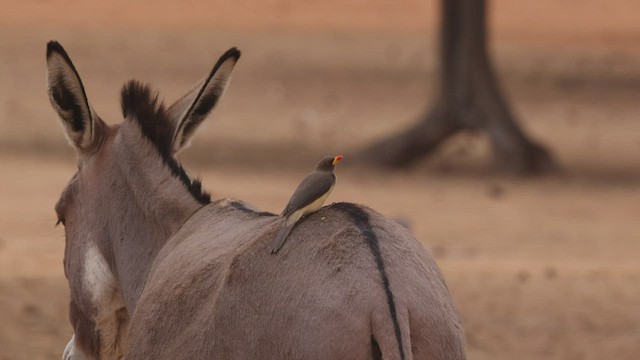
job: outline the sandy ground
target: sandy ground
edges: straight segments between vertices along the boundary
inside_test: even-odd
[[[190,173],[200,176],[214,196],[239,198],[278,213],[299,180],[322,154],[348,153],[378,136],[407,126],[428,108],[436,75],[433,32],[435,19],[433,2],[399,1],[296,1],[187,2],[181,8],[168,1],[135,2],[129,7],[69,1],[27,1],[5,8],[0,17],[0,348],[0,360],[58,359],[72,331],[67,320],[68,291],[62,270],[63,230],[54,226],[53,204],[75,169],[72,151],[67,147],[45,93],[44,43],[53,37],[61,41],[78,67],[95,110],[111,124],[119,121],[118,89],[131,77],[151,81],[169,101],[176,98],[207,72],[220,54],[232,45],[244,51],[228,93],[194,143],[181,157]],[[638,104],[640,89],[640,24],[635,19],[638,7],[633,0],[595,1],[568,2],[494,1],[495,59],[515,111],[530,134],[550,146],[564,170],[560,175],[533,179],[519,179],[492,174],[486,140],[480,135],[458,135],[434,156],[406,172],[379,172],[350,165],[348,156],[339,168],[339,183],[329,200],[364,203],[389,216],[409,222],[415,235],[440,263],[466,324],[469,359],[636,359],[640,349],[640,128]]]

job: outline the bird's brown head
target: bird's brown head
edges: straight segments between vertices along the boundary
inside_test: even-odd
[[[343,159],[343,155],[338,155],[334,157],[325,157],[317,164],[316,169],[318,171],[327,171],[332,172],[337,164]]]

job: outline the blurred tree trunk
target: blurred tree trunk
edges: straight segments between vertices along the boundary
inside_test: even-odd
[[[509,172],[523,174],[538,173],[553,168],[553,160],[545,148],[528,138],[518,125],[499,88],[487,50],[486,0],[441,0],[442,18],[440,37],[440,72],[439,93],[432,108],[421,121],[403,132],[378,141],[363,150],[360,154],[361,159],[369,163],[395,167],[407,166],[434,150],[438,145],[451,135],[463,129],[486,132],[491,140],[497,166]]]

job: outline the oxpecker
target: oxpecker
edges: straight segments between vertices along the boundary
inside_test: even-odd
[[[336,177],[334,173],[335,166],[342,160],[343,156],[339,155],[334,157],[325,157],[318,163],[313,172],[308,175],[299,185],[291,197],[287,205],[281,215],[286,218],[282,228],[276,236],[272,252],[276,254],[283,245],[296,223],[304,216],[320,209],[331,192],[336,182]]]

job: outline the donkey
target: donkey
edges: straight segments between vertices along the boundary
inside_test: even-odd
[[[124,121],[110,127],[92,109],[77,71],[61,44],[52,41],[47,45],[48,93],[68,139],[77,154],[78,170],[67,185],[54,209],[65,230],[64,272],[70,287],[69,319],[75,333],[64,350],[63,359],[397,359],[465,359],[463,329],[442,274],[432,258],[405,228],[367,207],[349,203],[331,204],[302,220],[290,234],[289,244],[276,255],[269,253],[271,243],[284,219],[232,199],[213,200],[176,160],[176,154],[190,143],[192,136],[225,91],[240,52],[233,47],[221,56],[208,76],[168,108],[149,87],[133,80],[124,85],[120,96]]]

